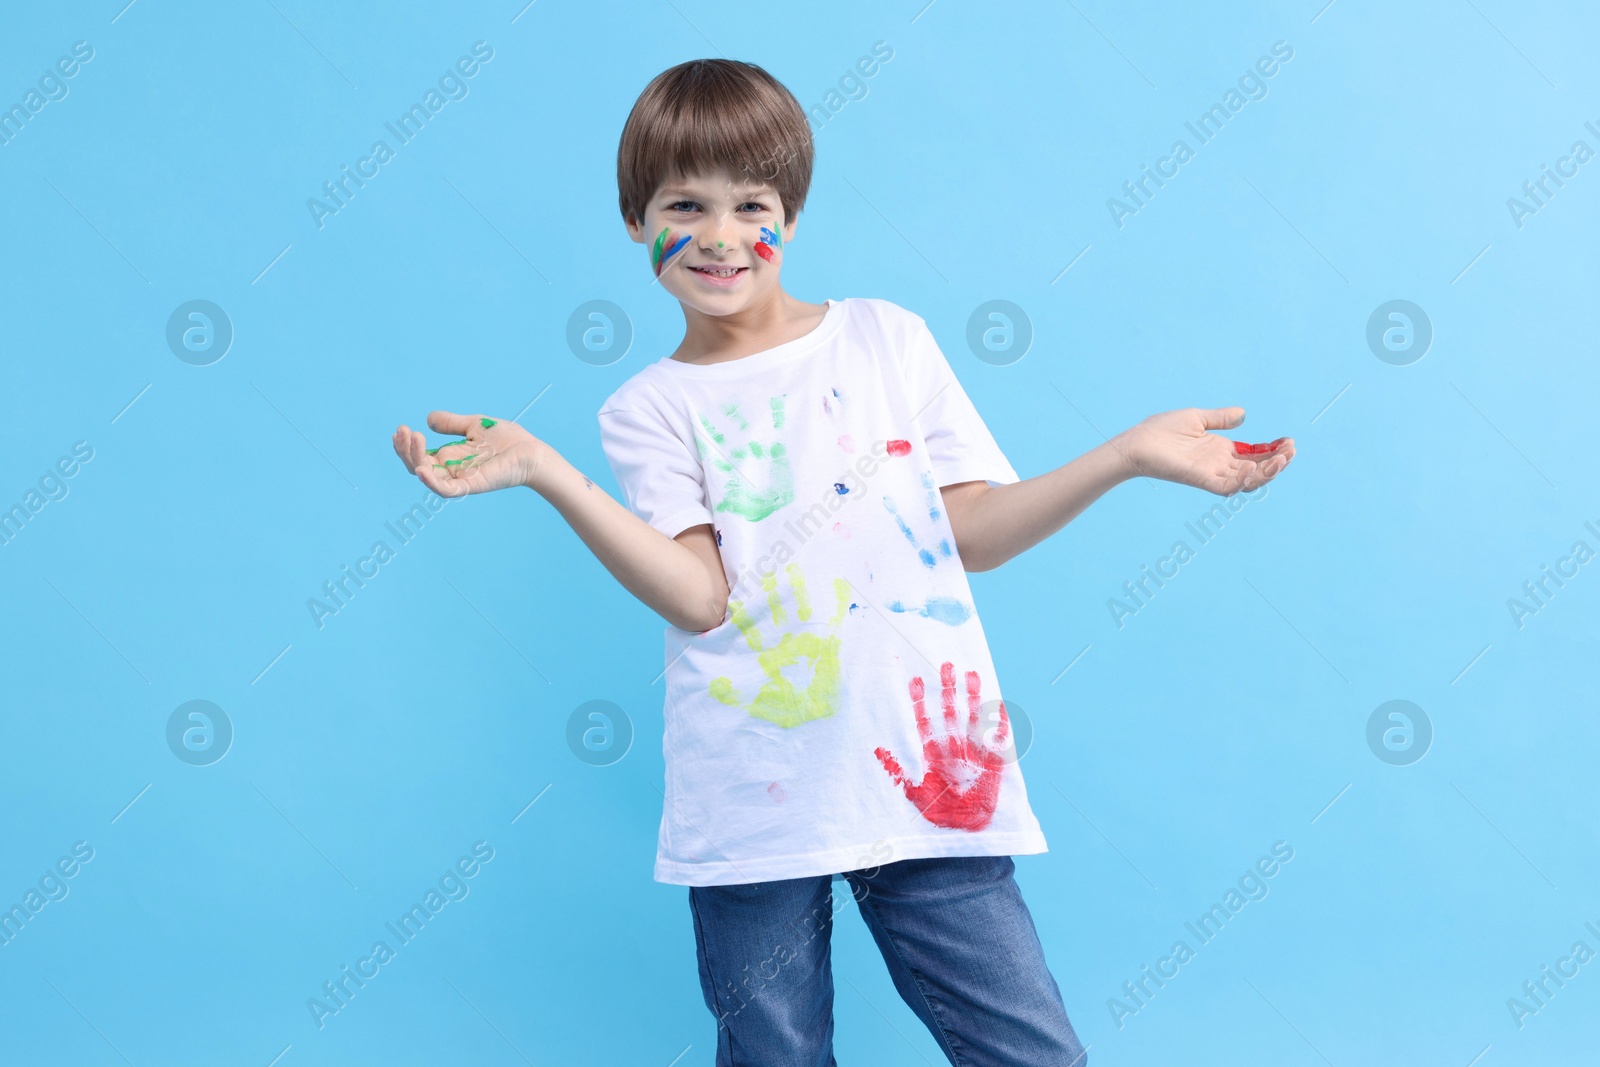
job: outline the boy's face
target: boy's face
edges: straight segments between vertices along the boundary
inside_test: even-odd
[[[777,292],[784,245],[794,235],[795,221],[782,226],[783,210],[777,193],[766,183],[736,180],[725,172],[667,181],[647,204],[642,224],[626,223],[633,241],[646,245],[652,270],[663,287],[680,301],[710,316],[727,316],[771,298]]]

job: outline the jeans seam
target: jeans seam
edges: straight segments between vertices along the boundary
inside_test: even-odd
[[[890,946],[897,960],[910,976],[929,1011],[938,1026],[940,1038],[949,1054],[955,1067],[962,1067],[967,1062],[958,1049],[959,1042],[948,1029],[937,1006],[929,996],[920,976],[916,970],[910,966],[902,955],[896,942],[894,933],[884,921],[875,906],[870,903],[868,898],[864,898],[858,903],[868,907],[883,928]]]
[[[731,1028],[724,1021],[725,1014],[720,1007],[721,999],[716,977],[712,969],[712,954],[705,949],[705,939],[704,928],[691,887],[689,897],[695,925],[699,950],[704,959],[717,1017],[716,1021],[719,1029],[726,1028],[728,1031],[729,1067],[737,1067],[734,1060],[734,1045]]]

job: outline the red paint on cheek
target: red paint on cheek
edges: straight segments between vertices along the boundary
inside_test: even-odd
[[[1265,454],[1276,450],[1286,438],[1280,438],[1272,442],[1261,444],[1248,444],[1244,442],[1234,441],[1234,447],[1236,454],[1245,455]]]
[[[774,257],[774,253],[771,247],[763,243],[757,243],[754,247],[756,254],[765,261],[771,263]]]
[[[911,444],[905,440],[896,439],[888,441],[885,445],[890,456],[898,457],[908,455],[911,450]]]

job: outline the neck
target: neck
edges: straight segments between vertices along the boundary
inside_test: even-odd
[[[683,362],[701,363],[718,362],[767,349],[789,339],[796,325],[813,314],[813,306],[797,300],[776,286],[773,291],[732,314],[721,316],[709,315],[686,304],[681,304],[685,318],[685,336],[673,358]]]

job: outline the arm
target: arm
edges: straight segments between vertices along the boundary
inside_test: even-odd
[[[710,524],[695,525],[671,539],[627,509],[546,445],[546,453],[527,485],[551,503],[604,566],[627,590],[673,625],[688,631],[700,632],[718,626],[725,617],[729,588]]]
[[[670,539],[600,489],[546,443],[511,421],[437,411],[429,414],[428,425],[437,432],[459,434],[467,440],[441,446],[430,456],[423,433],[400,426],[394,435],[394,450],[427,487],[446,499],[517,486],[530,488],[548,500],[613,576],[634,595],[672,625],[695,633],[717,626],[725,615],[729,589],[710,524],[697,525]]]
[[[1264,484],[1284,469],[1295,454],[1292,439],[1285,437],[1264,445],[1249,445],[1206,432],[1240,425],[1245,417],[1242,407],[1209,410],[1189,408],[1154,415],[1055,470],[1030,479],[993,487],[980,480],[943,486],[942,495],[963,564],[968,571],[992,570],[1059,530],[1115,485],[1134,476],[1147,476],[1194,486],[1224,496]]]

